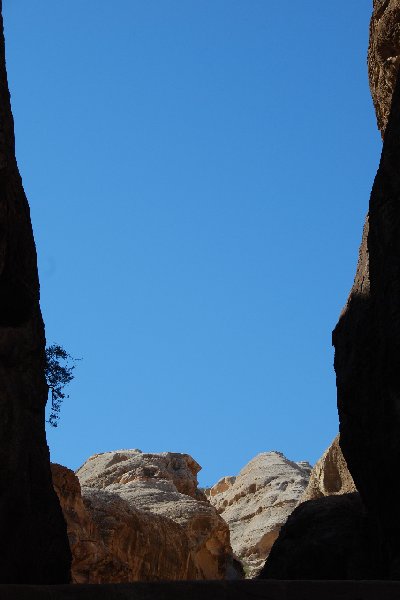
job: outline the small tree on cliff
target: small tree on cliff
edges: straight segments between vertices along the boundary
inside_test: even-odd
[[[53,427],[57,427],[60,416],[61,405],[64,399],[69,396],[64,393],[63,389],[67,385],[74,379],[74,373],[75,365],[70,363],[80,359],[75,359],[60,345],[54,344],[46,348],[46,359],[45,374],[47,383],[51,396],[51,410],[48,422]]]

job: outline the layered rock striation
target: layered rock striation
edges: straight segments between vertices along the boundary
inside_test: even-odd
[[[109,583],[154,580],[220,579],[240,576],[234,563],[229,538],[229,528],[198,488],[197,474],[201,467],[188,455],[175,453],[147,454],[134,449],[94,455],[75,474],[64,467],[53,465],[53,480],[65,515],[73,558],[73,580],[77,583]]]
[[[69,581],[71,560],[65,524],[57,497],[52,486],[49,456],[45,433],[45,406],[47,399],[47,387],[44,374],[45,356],[45,344],[44,329],[39,304],[39,287],[36,252],[30,217],[29,206],[24,191],[15,156],[14,124],[11,109],[5,62],[5,50],[0,1],[0,383],[0,439],[1,484],[0,501],[0,583],[61,583]]]
[[[233,551],[243,564],[246,576],[255,577],[262,567],[277,537],[282,526],[297,505],[307,485],[311,469],[310,465],[304,462],[296,463],[289,460],[280,452],[266,452],[258,455],[242,469],[237,477],[224,477],[206,491],[206,495],[229,526]]]

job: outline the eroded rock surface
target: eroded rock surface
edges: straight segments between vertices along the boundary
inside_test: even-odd
[[[326,496],[337,495],[355,492],[357,491],[353,480],[348,468],[339,444],[339,436],[337,436],[321,458],[317,462],[312,469],[308,485],[301,499],[301,502]]]
[[[237,477],[225,477],[206,491],[207,497],[229,526],[231,534],[231,542],[234,553],[241,560],[247,577],[255,577],[262,567],[281,528],[298,503],[307,485],[311,469],[310,465],[304,462],[296,463],[289,460],[280,452],[266,452],[258,455],[243,468]]]
[[[19,583],[40,584],[69,582],[71,560],[65,524],[57,497],[52,486],[49,455],[45,433],[45,406],[47,398],[47,388],[44,374],[45,356],[44,329],[39,304],[39,287],[36,252],[30,217],[29,206],[24,191],[15,156],[14,127],[6,72],[3,27],[0,2],[0,390],[0,461],[1,465],[0,524],[0,583]]]
[[[52,463],[51,468],[54,488],[59,498],[65,520],[67,525],[68,537],[72,555],[72,583],[85,583],[96,584],[108,581],[111,574],[116,579],[109,579],[116,582],[123,579],[127,568],[124,562],[118,562],[107,549],[98,529],[84,505],[79,481],[73,471],[63,466]]]
[[[199,575],[191,557],[188,539],[181,527],[169,519],[138,510],[131,506],[116,494],[103,489],[86,488],[85,501],[82,496],[80,482],[72,470],[53,463],[52,470],[54,487],[59,497],[68,528],[68,535],[73,557],[72,570],[72,583],[89,584],[114,583],[126,583],[134,581],[196,579]]]
[[[123,581],[139,579],[218,579],[237,574],[233,564],[232,551],[229,540],[229,528],[197,487],[197,474],[201,467],[188,455],[175,453],[150,454],[134,450],[122,450],[92,456],[77,472],[86,508],[99,530],[106,546],[117,559],[130,565],[131,571]]]
[[[389,115],[393,93],[395,87],[400,60],[400,0],[373,0],[373,13],[370,25],[370,40],[368,52],[368,67],[371,92],[376,112],[378,126],[383,136],[385,131]]]

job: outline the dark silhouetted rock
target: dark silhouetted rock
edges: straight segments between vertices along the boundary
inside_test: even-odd
[[[45,348],[44,330],[39,304],[39,287],[36,254],[28,205],[15,158],[14,128],[7,80],[2,17],[0,12],[0,272],[0,459],[1,469],[0,504],[0,583],[60,583],[69,581],[70,557],[66,528],[57,497],[52,486],[49,456],[45,433],[45,406],[47,398],[47,388],[44,374]]]
[[[380,554],[381,576],[400,578],[400,521],[398,515],[398,499],[400,491],[400,482],[395,474],[400,463],[400,192],[400,91],[397,76],[397,49],[399,45],[400,17],[399,1],[375,1],[371,27],[370,54],[370,82],[378,117],[384,137],[381,159],[370,198],[369,217],[364,230],[355,280],[345,307],[333,334],[340,423],[340,445],[356,486],[373,520]]]
[[[400,596],[400,582],[392,581],[276,581],[259,579],[240,581],[191,581],[169,582],[141,582],[129,584],[58,586],[0,586],[0,596],[2,600],[206,600],[347,600],[398,600]]]
[[[327,580],[346,579],[374,579],[376,575],[376,549],[370,530],[369,520],[358,493],[353,493],[335,496],[329,496],[305,502],[297,507],[281,530],[259,578],[280,579],[323,579]]]

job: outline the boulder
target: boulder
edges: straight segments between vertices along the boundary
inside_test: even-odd
[[[45,432],[45,408],[48,392],[45,377],[45,343],[44,328],[39,303],[39,286],[36,251],[31,224],[29,207],[20,176],[15,155],[14,125],[11,109],[5,62],[5,49],[0,1],[0,383],[0,461],[1,465],[0,522],[0,584],[52,584],[69,582],[71,560],[66,527],[57,497],[52,486],[49,455]]]
[[[355,492],[357,491],[353,480],[348,468],[339,444],[339,436],[337,436],[321,458],[317,462],[312,469],[308,485],[301,499],[301,502],[326,496],[338,495]]]
[[[255,577],[261,569],[282,526],[298,503],[307,485],[311,469],[310,465],[304,462],[298,463],[288,460],[281,452],[265,452],[256,456],[242,469],[237,477],[224,477],[205,492],[209,500],[230,527],[232,549],[242,563],[247,577]]]
[[[281,531],[260,574],[260,578],[291,580],[334,580],[357,579],[374,579],[377,575],[376,548],[368,515],[357,492],[343,495],[327,496],[300,504],[294,511]]]
[[[219,579],[238,576],[233,557],[229,539],[229,529],[227,525],[197,486],[197,474],[201,467],[187,454],[171,453],[150,454],[135,450],[123,450],[94,455],[77,471],[85,506],[98,528],[107,548],[121,559],[129,553],[128,563],[134,566],[129,577],[136,579]],[[145,548],[141,550],[139,545],[145,543]]]

